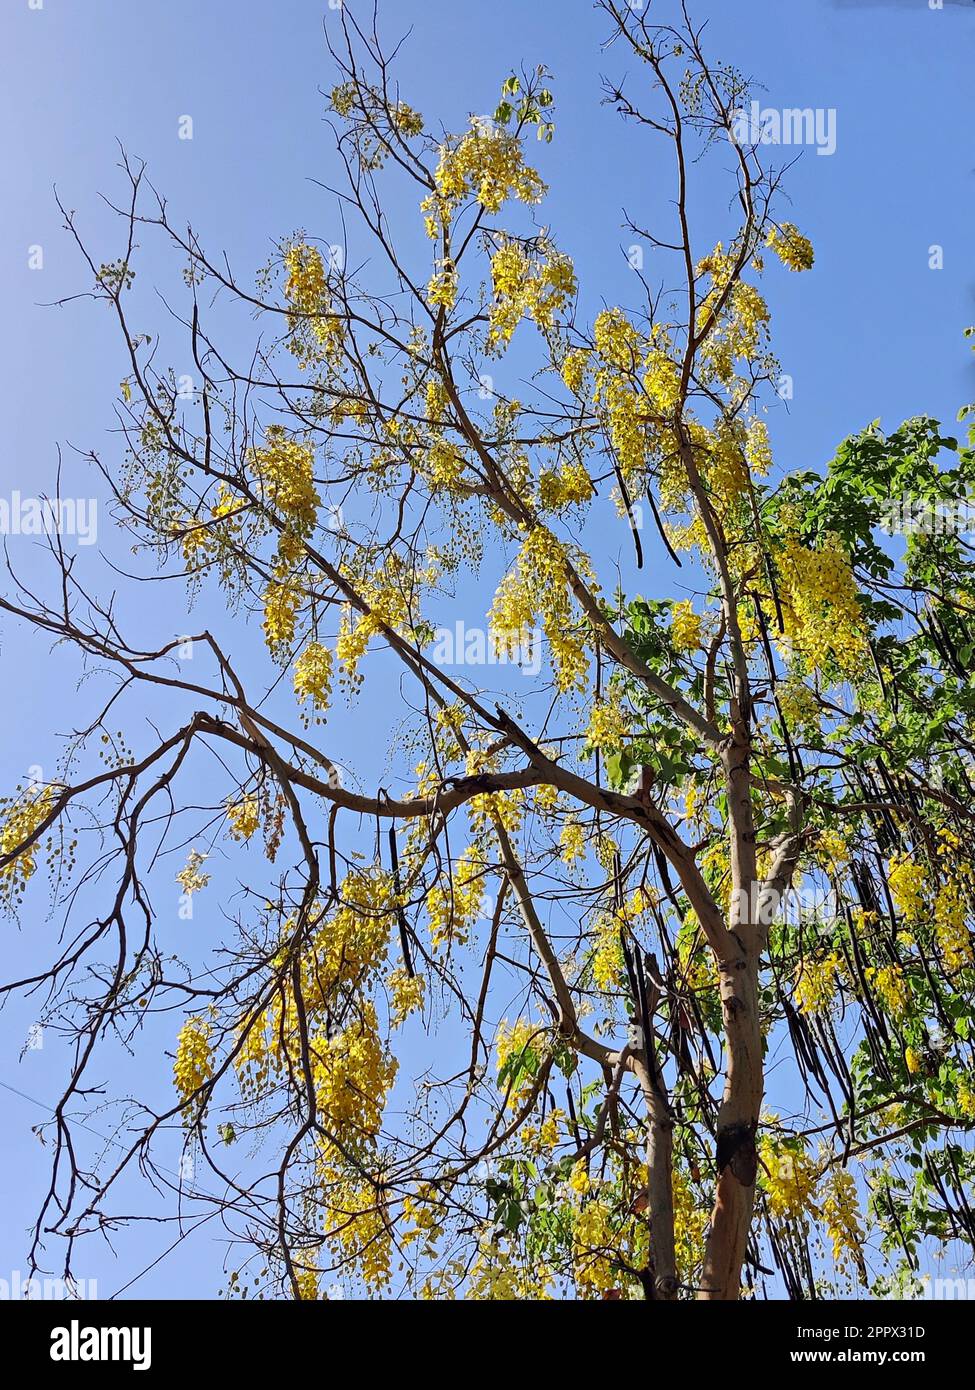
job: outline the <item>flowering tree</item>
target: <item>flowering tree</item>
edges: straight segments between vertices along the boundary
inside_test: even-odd
[[[652,251],[641,303],[584,316],[572,258],[537,219],[546,191],[530,149],[556,132],[545,70],[508,76],[493,117],[447,135],[402,99],[377,36],[343,16],[331,105],[347,185],[338,197],[371,259],[299,234],[286,238],[253,290],[180,228],[129,161],[123,255],[99,265],[66,215],[91,274],[90,292],[119,321],[126,362],[118,407],[126,457],[99,466],[147,576],[224,599],[207,630],[144,650],[57,547],[54,597],[16,588],[2,609],[78,651],[103,699],[68,745],[60,779],[19,788],[3,807],[0,881],[13,911],[45,852],[69,920],[93,900],[97,909],[19,989],[48,985],[48,1021],[71,1038],[74,1062],[52,1127],[53,1175],[32,1252],[112,1222],[111,1201],[132,1161],[171,1187],[154,1153],[174,1130],[206,1181],[184,1183],[183,1203],[214,1204],[245,1247],[230,1284],[314,1299],[338,1270],[375,1296],[392,1287],[433,1298],[735,1298],[761,1281],[795,1299],[910,1271],[926,1237],[972,1239],[971,904],[973,565],[958,529],[915,525],[904,548],[877,533],[894,500],[916,518],[966,499],[975,456],[927,418],[849,439],[825,471],[784,476],[774,468],[763,411],[783,390],[760,280],[813,267],[811,244],[778,210],[779,172],[765,147],[731,136],[751,94],[739,73],[710,63],[686,14],[673,26],[602,0],[610,40],[638,64],[631,88],[609,86],[606,98],[673,153],[673,225],[631,230]],[[87,1165],[73,1125],[96,1056],[170,1029],[175,1089],[168,1103],[126,1099],[112,1161]],[[137,242],[155,233],[184,261],[184,328],[199,379],[186,392],[130,311]],[[369,742],[386,741],[395,789],[355,786],[339,755],[374,678],[384,689],[369,705]],[[212,900],[217,861],[233,865],[238,884],[184,952],[166,901],[178,852],[181,916]],[[733,194],[723,239],[699,246],[691,184],[715,171]],[[229,302],[269,326],[246,361],[219,345],[207,317]],[[442,623],[455,611],[488,613],[480,668],[460,667]],[[637,574],[650,548],[675,597],[641,598]],[[274,1162],[244,1181],[238,1155],[252,1138]],[[631,554],[626,583],[613,555],[621,536]],[[391,219],[390,195],[416,214]]]

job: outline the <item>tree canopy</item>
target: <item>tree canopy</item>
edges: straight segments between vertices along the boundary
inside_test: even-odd
[[[38,932],[38,972],[5,988],[46,991],[48,1021],[71,1041],[73,1062],[51,1129],[52,1183],[38,1220],[33,1256],[114,1222],[114,1193],[135,1164],[190,1210],[216,1209],[235,1240],[229,1292],[317,1299],[341,1276],[370,1298],[396,1291],[433,1299],[817,1297],[904,1287],[926,1240],[973,1242],[973,794],[975,565],[958,517],[975,476],[975,450],[929,417],[867,427],[814,470],[786,473],[773,460],[767,418],[788,393],[771,345],[769,300],[780,277],[813,270],[813,246],[785,215],[776,149],[732,137],[752,90],[742,74],[709,58],[694,22],[658,23],[617,0],[602,0],[610,58],[631,71],[604,99],[673,157],[668,225],[626,226],[647,252],[632,303],[600,307],[546,217],[533,150],[558,137],[554,82],[542,67],[499,74],[492,115],[450,132],[409,104],[378,35],[344,11],[329,107],[345,184],[334,192],[348,234],[340,245],[295,231],[248,284],[174,220],[141,166],[124,159],[123,251],[102,263],[66,211],[95,298],[117,319],[122,347],[118,453],[91,456],[138,568],[120,581],[184,586],[217,617],[202,630],[145,648],[55,542],[49,594],[13,582],[0,608],[79,654],[89,708],[55,779],[16,788],[2,804],[0,887],[16,915],[47,866],[63,933]],[[170,1099],[118,1097],[118,1149],[91,1163],[75,1128],[105,1049],[152,1047],[169,1033]],[[142,240],[165,241],[183,278],[165,298],[196,366],[188,391],[132,303]],[[352,727],[387,754],[388,786],[362,786],[343,761]],[[165,1177],[154,1154],[173,1131],[196,1166],[185,1187]],[[725,229],[703,241],[695,189],[720,186]],[[258,325],[243,358],[240,319]]]

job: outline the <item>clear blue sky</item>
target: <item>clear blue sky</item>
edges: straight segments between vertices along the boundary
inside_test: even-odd
[[[118,229],[96,194],[120,195],[116,140],[145,160],[176,221],[191,220],[207,246],[224,248],[243,282],[266,260],[274,240],[299,226],[328,241],[341,239],[331,199],[312,180],[331,181],[336,172],[320,91],[334,85],[321,27],[336,22],[323,0],[42,0],[3,0],[0,25],[3,186],[0,251],[7,328],[0,342],[3,437],[0,495],[52,490],[58,443],[119,457],[111,408],[125,369],[109,318],[85,303],[58,309],[39,307],[83,286],[83,269],[54,204],[54,184],[104,261],[119,254]],[[806,151],[787,179],[794,219],[817,246],[813,276],[778,276],[771,291],[776,349],[796,388],[790,412],[776,415],[772,432],[780,464],[818,468],[844,436],[879,416],[888,427],[920,411],[952,420],[959,405],[975,398],[975,364],[961,331],[975,320],[975,272],[971,248],[975,160],[970,98],[975,9],[955,3],[933,12],[920,0],[693,0],[693,15],[710,19],[710,53],[736,63],[765,85],[765,106],[836,108],[838,150],[828,159]],[[518,63],[546,63],[556,78],[558,136],[539,156],[552,189],[544,214],[575,261],[591,301],[627,302],[621,208],[649,223],[671,193],[665,169],[653,150],[624,136],[614,113],[600,105],[600,77],[631,66],[621,53],[599,51],[606,25],[585,0],[495,0],[490,4],[459,4],[454,0],[379,0],[388,37],[414,27],[398,69],[404,99],[452,129],[494,106],[500,82]],[[73,662],[6,624],[2,631],[4,740],[0,752],[0,785],[9,789],[36,763],[52,769],[59,750],[51,731],[72,728],[85,695],[75,693]],[[46,1154],[30,1131],[44,1111],[31,1100],[0,1090],[0,1278],[23,1266],[28,1226],[47,1182]],[[34,1008],[16,1002],[0,1014],[0,1079],[39,1102],[54,1101],[65,1059],[53,1041],[17,1060]],[[223,1246],[204,1230],[132,1286],[133,1295],[214,1297],[223,1284]],[[172,1229],[149,1225],[117,1236],[117,1256],[96,1238],[76,1263],[108,1295],[153,1262],[174,1237]],[[45,918],[43,891],[17,927],[2,922],[4,977],[36,966],[52,947],[58,924]],[[139,596],[138,621],[161,641],[193,624],[171,589]],[[163,313],[151,300],[155,251],[149,247],[138,268],[146,330],[155,331]],[[368,773],[376,761],[358,720],[350,720],[344,747],[350,765]],[[131,1090],[167,1069],[145,1045],[127,1065]],[[28,579],[40,570],[37,550],[27,538],[9,538],[10,559]],[[68,450],[64,495],[89,495],[91,484]],[[944,270],[929,270],[929,247],[944,247]],[[43,247],[43,270],[27,269],[31,246]],[[193,118],[194,139],[176,138],[184,114]]]

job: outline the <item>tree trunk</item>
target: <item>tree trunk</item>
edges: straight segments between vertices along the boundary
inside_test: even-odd
[[[717,1140],[717,1191],[705,1253],[700,1299],[708,1300],[735,1300],[739,1297],[741,1269],[746,1249],[752,1214],[757,1172],[756,1134],[764,1086],[761,1030],[758,1009],[758,960],[744,956],[721,970],[720,983],[729,1060],[724,1094],[718,1117]]]
[[[648,1214],[650,1230],[650,1266],[645,1284],[646,1298],[661,1301],[676,1299],[678,1288],[675,1247],[675,1231],[673,1197],[673,1121],[663,1084],[652,1056],[648,1063],[635,1060],[634,1067],[643,1093],[648,1115],[647,1161],[648,1165]]]
[[[717,1191],[706,1245],[700,1298],[706,1300],[736,1300],[740,1292],[741,1269],[747,1245],[753,1207],[757,1169],[756,1135],[764,1089],[763,1044],[758,1002],[759,961],[764,942],[760,923],[753,921],[756,898],[756,852],[749,763],[750,743],[746,719],[738,718],[735,733],[722,755],[726,776],[730,830],[730,857],[733,912],[728,932],[737,949],[718,964],[727,1057],[726,1081],[717,1126]]]

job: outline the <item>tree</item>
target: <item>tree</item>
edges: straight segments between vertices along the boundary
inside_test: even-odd
[[[112,1227],[111,1200],[134,1160],[162,1187],[173,1187],[154,1154],[175,1129],[220,1196],[186,1182],[181,1200],[215,1208],[245,1247],[230,1288],[317,1298],[334,1270],[353,1274],[372,1296],[393,1285],[432,1298],[618,1297],[732,1299],[766,1279],[791,1298],[904,1274],[929,1238],[972,1240],[972,870],[964,844],[972,812],[973,565],[957,516],[968,496],[975,456],[928,418],[847,439],[825,471],[783,475],[774,467],[764,413],[780,384],[761,277],[812,268],[812,246],[779,212],[781,169],[738,129],[750,87],[737,71],[710,63],[683,6],[674,25],[602,0],[611,43],[638,66],[631,86],[607,84],[606,101],[673,153],[673,227],[627,227],[653,254],[640,305],[583,315],[573,260],[536,218],[546,190],[529,150],[556,133],[545,69],[510,74],[492,118],[443,134],[402,98],[378,37],[344,12],[330,104],[347,185],[335,196],[373,256],[290,235],[251,290],[185,230],[127,157],[123,254],[100,265],[66,212],[97,299],[117,318],[127,362],[117,409],[125,460],[92,456],[149,580],[183,584],[220,610],[204,631],[143,650],[53,541],[56,587],[46,600],[16,583],[2,610],[79,653],[100,701],[68,746],[60,779],[21,787],[4,803],[0,879],[13,912],[45,852],[70,929],[55,960],[9,989],[48,989],[48,1022],[71,1039],[75,1059],[53,1122],[53,1173],[31,1253],[92,1230]],[[166,1026],[174,1049],[172,1100],[118,1100],[121,1157],[89,1167],[75,1129],[95,1058]],[[173,310],[198,376],[188,392],[129,310],[138,241],[160,235],[184,262],[186,310]],[[400,790],[353,788],[339,757],[368,680],[383,688],[368,706]],[[202,944],[183,945],[161,903],[178,852],[183,910],[223,893]],[[715,174],[733,194],[723,240],[700,245],[691,182]],[[230,304],[268,324],[247,362],[218,345],[212,321]],[[674,597],[639,596],[648,536]],[[253,1138],[274,1163],[241,1179],[242,1148]],[[895,504],[912,523],[905,547],[882,538]],[[487,629],[442,626],[457,611],[489,614]],[[613,548],[621,533],[634,558],[617,569]],[[388,200],[420,212],[394,227]],[[246,628],[260,614],[263,658]]]

